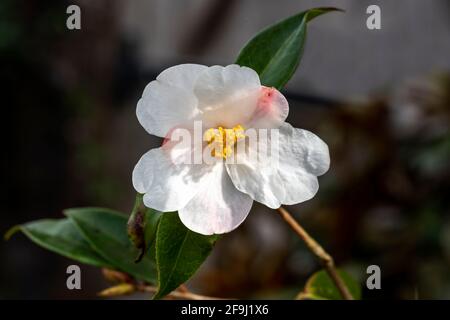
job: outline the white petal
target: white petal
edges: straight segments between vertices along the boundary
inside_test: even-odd
[[[284,188],[284,183],[279,175],[277,170],[268,163],[257,163],[250,161],[248,159],[238,164],[227,164],[227,170],[232,181],[236,188],[242,192],[247,194],[255,201],[262,203],[271,208],[277,208],[280,206],[285,193]]]
[[[237,189],[251,196],[254,200],[262,203],[272,208],[277,208],[283,204],[292,205],[311,199],[317,192],[319,187],[317,177],[328,170],[330,161],[328,147],[320,138],[308,131],[294,128],[289,124],[285,123],[280,127],[278,147],[272,149],[272,152],[278,153],[278,157],[262,152],[260,146],[265,142],[259,141],[258,150],[250,149],[250,152],[258,152],[257,161],[250,157],[241,156],[239,164],[227,164],[228,173]]]
[[[149,188],[152,182],[156,156],[154,154],[158,152],[153,149],[143,155],[135,166],[132,175],[132,180],[133,186],[138,193],[144,194]]]
[[[284,123],[280,128],[280,145],[281,149],[280,158],[289,157],[295,162],[295,161],[308,172],[316,176],[322,175],[328,171],[330,164],[330,159],[329,150],[327,144],[316,135],[309,131],[293,127],[288,123]]]
[[[185,164],[172,158],[174,151],[169,149],[165,146],[153,149],[143,155],[135,167],[133,173],[133,187],[140,193],[145,193],[144,199],[144,203],[147,207],[166,212],[178,210],[183,207],[195,196],[206,177],[210,168],[205,165],[199,165]],[[177,158],[185,155],[177,154]]]
[[[260,94],[258,99],[256,108],[253,113],[251,118],[245,127],[250,128],[267,128],[265,129],[278,128],[283,124],[287,117],[289,112],[289,106],[288,102],[284,96],[276,89],[262,86],[260,90]]]
[[[136,111],[138,119],[142,126],[151,134],[163,137],[173,128],[188,122],[198,115],[197,100],[193,92],[193,86],[199,75],[199,74],[208,67],[198,65],[186,64],[172,67],[162,72],[155,81],[150,82],[145,89],[142,98],[139,100]]]
[[[181,220],[186,227],[195,232],[206,235],[227,233],[238,227],[246,218],[251,208],[253,200],[247,195],[239,191],[235,188],[226,171],[223,163],[217,163],[210,174],[208,182],[204,183],[195,197],[183,208],[179,210],[179,215]]]
[[[259,78],[256,72],[249,68],[236,65],[230,65],[225,67],[219,66],[213,66],[201,73],[195,84],[194,90],[195,94],[198,99],[198,107],[202,113],[202,119],[206,124],[206,126],[213,127],[221,126],[230,128],[236,125],[246,123],[250,118],[256,108],[261,88]]]
[[[173,66],[165,70],[158,75],[157,80],[166,84],[179,88],[184,89],[189,92],[192,92],[194,88],[194,85],[199,75],[208,68],[207,66],[195,64],[182,64]]]
[[[199,100],[200,109],[212,109],[220,106],[223,102],[231,97],[247,91],[258,90],[261,86],[258,74],[253,70],[247,67],[241,67],[235,64],[224,66],[212,66],[202,72],[195,83],[194,91]]]

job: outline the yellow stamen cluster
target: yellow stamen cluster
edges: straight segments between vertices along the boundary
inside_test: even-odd
[[[225,159],[233,153],[234,146],[238,140],[245,138],[244,129],[241,125],[237,125],[231,129],[224,129],[223,127],[213,128],[206,130],[204,134],[204,138],[208,145],[211,149],[211,155],[215,157]]]

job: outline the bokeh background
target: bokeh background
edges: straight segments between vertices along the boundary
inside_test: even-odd
[[[330,171],[320,179],[321,189],[313,200],[289,208],[300,222],[335,258],[337,262],[364,284],[368,264],[380,265],[382,273],[382,290],[363,290],[364,299],[450,299],[450,108],[450,2],[446,0],[367,1],[363,0],[322,1],[290,0],[144,0],[48,1],[2,0],[0,4],[0,48],[2,143],[2,179],[0,229],[2,234],[13,225],[37,219],[62,217],[62,208],[83,206],[103,206],[129,212],[135,199],[130,177],[132,169],[142,154],[161,142],[141,129],[135,116],[136,104],[146,84],[165,68],[178,63],[231,64],[240,48],[261,28],[301,10],[316,6],[338,6],[347,12],[327,14],[310,23],[305,53],[299,69],[284,91],[290,103],[289,123],[316,133],[330,145],[332,162]],[[210,257],[189,284],[193,291],[214,296],[244,298],[292,298],[301,290],[308,276],[320,268],[317,262],[276,213],[260,205],[254,205],[251,215],[238,230],[223,237]],[[0,298],[35,299],[96,298],[96,293],[107,286],[99,270],[82,265],[82,290],[67,291],[65,270],[71,261],[36,246],[22,235],[0,244]],[[371,4],[379,4],[382,11],[382,29],[373,31],[366,29],[366,7]],[[66,9],[71,3],[81,6],[81,30],[70,31],[66,27]]]

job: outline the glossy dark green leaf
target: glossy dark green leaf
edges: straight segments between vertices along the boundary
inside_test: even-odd
[[[312,275],[307,282],[305,286],[304,292],[301,293],[300,297],[301,299],[324,300],[341,300],[342,296],[336,287],[334,283],[325,270],[321,270]],[[361,299],[361,288],[359,284],[347,273],[341,270],[337,270],[341,278],[346,285],[354,299],[357,300]]]
[[[76,209],[69,209],[64,212],[76,225],[89,243],[101,256],[107,260],[118,269],[135,277],[135,278],[147,281],[151,283],[156,283],[156,270],[154,260],[152,257],[152,251],[145,254],[140,263],[135,263],[135,259],[138,255],[138,251],[130,241],[127,234],[127,216],[109,209],[99,208],[78,208]]]
[[[147,247],[148,248],[153,244],[156,238],[157,228],[161,217],[162,217],[163,213],[159,211],[153,209],[147,208],[146,211],[145,220],[144,235]]]
[[[164,213],[161,218],[158,227],[156,239],[156,258],[158,274],[158,290],[153,299],[158,299],[163,297],[188,280],[194,274],[210,253],[218,236],[205,236],[191,231],[184,226],[180,220],[177,213],[173,212],[169,213]]]
[[[259,75],[263,85],[280,89],[284,86],[293,75],[299,64],[303,51],[307,30],[307,23],[314,18],[325,13],[340,10],[335,8],[315,8],[297,14],[279,22],[263,30],[250,40],[240,52],[238,57],[236,63],[242,66],[246,66],[255,70]]]
[[[83,263],[99,267],[106,267],[111,268],[111,264],[103,258],[92,248],[79,231],[69,219],[61,219],[57,220],[49,219],[44,219],[31,222],[15,227],[13,232],[18,231],[22,232],[32,241],[42,247],[66,257]]]

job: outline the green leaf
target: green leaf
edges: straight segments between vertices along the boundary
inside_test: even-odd
[[[334,283],[325,270],[321,270],[312,275],[307,282],[304,290],[299,296],[300,299],[327,300],[341,300],[342,296],[336,287]],[[337,270],[341,278],[346,285],[354,299],[357,300],[361,299],[361,288],[359,284],[347,273],[341,270]]]
[[[139,255],[135,259],[136,262],[140,262],[145,253],[151,245],[156,236],[157,225],[162,213],[153,209],[146,208],[143,203],[143,194],[137,194],[135,204],[127,224],[127,230],[130,240],[139,251]]]
[[[162,217],[163,213],[159,211],[153,209],[147,208],[146,210],[144,235],[146,244],[148,249],[154,242],[156,238],[157,230],[158,225],[161,217]]]
[[[158,292],[155,294],[154,299],[160,299],[188,280],[194,274],[210,253],[218,236],[205,236],[191,231],[184,226],[180,220],[176,212],[171,212],[163,214],[160,220],[157,232],[156,241],[156,257],[158,276]]]
[[[156,283],[156,273],[154,259],[152,259],[152,253],[148,252],[143,258],[139,264],[135,263],[134,261],[139,252],[128,239],[127,230],[127,216],[109,209],[99,208],[76,208],[63,211],[76,225],[89,243],[101,256],[107,260],[118,269],[133,276],[138,279],[147,281],[151,283]]]
[[[314,8],[297,14],[279,22],[263,30],[250,40],[240,52],[238,57],[236,63],[242,66],[246,66],[255,70],[259,75],[263,85],[280,89],[286,84],[293,75],[297,68],[301,58],[306,37],[307,23],[314,18],[325,13],[335,11],[343,11],[336,8],[326,7],[328,8]]]
[[[44,219],[27,223],[13,228],[6,237],[9,238],[14,232],[19,231],[23,232],[30,240],[42,247],[66,257],[83,263],[99,267],[106,267],[111,268],[111,264],[100,256],[89,244],[70,220],[66,219],[53,220],[49,219]]]

